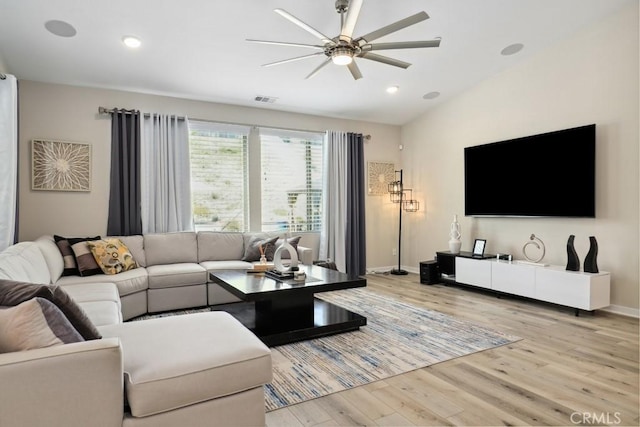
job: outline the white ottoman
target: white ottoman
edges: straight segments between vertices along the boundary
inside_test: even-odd
[[[125,421],[125,425],[169,425],[179,418],[182,425],[198,425],[207,424],[202,417],[207,416],[209,424],[264,425],[264,397],[262,386],[272,380],[271,351],[247,329],[229,314],[222,312],[207,312],[146,320],[106,326],[98,328],[105,338],[116,337],[121,340],[123,354],[125,393],[130,409],[130,416]]]

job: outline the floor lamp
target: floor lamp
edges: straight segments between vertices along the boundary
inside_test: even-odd
[[[388,190],[390,194],[390,200],[394,203],[398,203],[399,207],[399,219],[398,242],[398,266],[390,271],[391,274],[396,275],[407,275],[408,271],[401,269],[401,256],[402,222],[402,211],[415,212],[419,210],[419,202],[412,198],[412,189],[403,189],[403,169],[395,171],[395,178],[400,178],[388,184]],[[408,198],[405,193],[411,193]]]

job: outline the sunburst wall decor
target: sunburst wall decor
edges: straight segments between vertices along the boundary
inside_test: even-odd
[[[31,146],[32,158],[32,190],[70,191],[91,191],[91,144],[48,140],[38,140],[34,139]]]
[[[393,163],[372,162],[368,162],[368,195],[381,195],[388,194],[388,189],[387,184],[395,180],[394,167]]]

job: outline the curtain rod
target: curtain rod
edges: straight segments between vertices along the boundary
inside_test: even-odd
[[[213,123],[217,123],[242,126],[271,128],[274,129],[279,129],[291,131],[306,132],[320,133],[324,133],[327,131],[308,130],[304,129],[288,128],[279,127],[267,125],[262,125],[252,124],[233,122],[205,119],[192,118],[193,121],[199,121]],[[110,109],[105,107],[99,106],[98,111],[99,114],[110,114],[119,111],[125,112],[126,114],[130,114],[136,111],[136,110],[119,109],[113,108]],[[363,138],[367,140],[371,140],[371,136],[371,134],[363,135]],[[178,120],[185,120],[185,116],[177,116]],[[144,117],[149,117],[152,115],[149,113],[144,113]]]
[[[98,113],[101,114],[111,114],[117,112],[123,112],[126,114],[131,114],[137,111],[138,110],[128,109],[120,109],[114,108],[108,109],[110,108],[103,107],[99,106],[101,107],[98,107]],[[143,113],[144,118],[145,117],[149,117],[153,114],[149,113]],[[185,120],[185,116],[177,116],[178,121],[179,120]]]

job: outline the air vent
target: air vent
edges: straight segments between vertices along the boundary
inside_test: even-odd
[[[253,99],[258,102],[269,103],[274,103],[278,99],[277,97],[265,96],[257,96]]]

